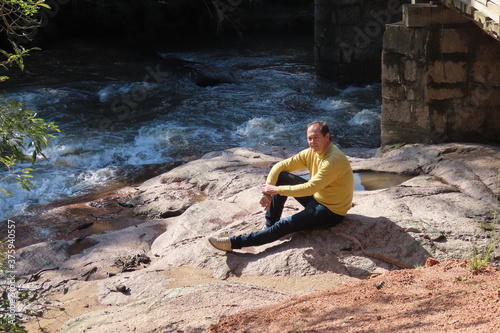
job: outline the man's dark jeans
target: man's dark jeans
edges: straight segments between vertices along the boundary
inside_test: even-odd
[[[245,247],[261,245],[275,241],[288,234],[299,231],[316,228],[329,228],[341,222],[344,216],[339,215],[332,212],[327,208],[316,201],[312,196],[295,198],[305,209],[291,216],[281,219],[281,215],[286,201],[288,197],[279,195],[272,195],[272,202],[270,207],[266,213],[266,228],[263,230],[244,235],[230,237],[231,247],[234,249],[239,249]],[[295,185],[305,183],[305,179],[287,172],[281,172],[276,185]]]

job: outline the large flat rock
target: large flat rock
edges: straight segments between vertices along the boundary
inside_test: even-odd
[[[302,277],[326,274],[341,274],[354,278],[365,278],[375,273],[422,266],[430,256],[439,260],[469,257],[474,249],[481,251],[488,245],[497,200],[500,148],[491,146],[464,144],[447,144],[434,146],[410,145],[368,156],[366,151],[352,150],[350,160],[355,171],[368,170],[400,173],[414,176],[400,185],[372,191],[355,191],[353,206],[343,223],[329,229],[291,234],[274,243],[225,253],[212,248],[207,241],[208,236],[253,232],[263,226],[263,213],[258,204],[260,187],[272,165],[290,154],[280,148],[263,151],[241,148],[214,153],[183,165],[145,182],[122,200],[136,214],[140,223],[104,233],[89,235],[81,251],[70,251],[76,240],[60,239],[25,247],[18,252],[19,271],[28,276],[45,268],[59,268],[40,274],[39,280],[27,285],[34,286],[38,283],[55,284],[54,291],[70,286],[71,291],[94,282],[93,295],[104,309],[72,319],[65,324],[61,332],[126,332],[152,332],[164,330],[194,332],[204,330],[220,316],[289,298],[293,295],[227,281],[239,277]],[[221,282],[194,286],[174,290],[166,288],[169,268],[188,267],[208,271]],[[131,257],[139,254],[147,255],[152,261],[121,272],[116,263],[127,256]],[[284,214],[292,214],[301,208],[295,200],[289,199]],[[114,291],[116,285],[126,285],[127,292]],[[492,261],[499,260],[498,252],[493,252]],[[96,271],[86,275],[95,266]]]

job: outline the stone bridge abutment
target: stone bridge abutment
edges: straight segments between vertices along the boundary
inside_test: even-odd
[[[456,141],[500,143],[500,41],[496,32],[498,26],[493,19],[484,19],[484,15],[473,14],[469,16],[459,0],[454,1],[461,6],[458,10],[454,5],[439,3],[403,3],[398,0],[370,1],[315,0],[315,60],[318,75],[344,83],[382,82],[382,95],[381,140],[383,145],[402,143],[437,143]],[[496,10],[490,3],[490,13]]]

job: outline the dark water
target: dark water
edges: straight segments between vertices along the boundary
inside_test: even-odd
[[[243,41],[225,47],[145,50],[83,43],[50,48],[30,56],[25,73],[10,72],[11,79],[4,84],[4,96],[17,98],[28,107],[37,111],[40,117],[57,123],[61,130],[44,154],[50,159],[37,163],[34,173],[35,188],[29,192],[23,191],[15,184],[4,184],[16,196],[0,201],[0,220],[20,214],[31,205],[42,204],[103,189],[114,184],[131,182],[144,173],[153,173],[161,166],[199,157],[207,152],[239,146],[281,146],[297,150],[306,147],[305,124],[315,120],[325,120],[330,124],[333,141],[340,147],[378,147],[380,143],[380,88],[378,84],[359,87],[341,87],[332,82],[320,80],[315,76],[312,61],[312,46],[309,41],[286,40]],[[205,87],[197,86],[192,77],[194,68],[215,68],[221,72],[230,71],[236,74],[237,82]]]

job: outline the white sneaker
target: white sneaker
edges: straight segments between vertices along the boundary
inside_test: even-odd
[[[234,249],[232,249],[230,241],[228,237],[209,237],[208,241],[213,247],[219,250],[226,251],[231,251]]]
[[[262,230],[265,230],[272,227],[273,226],[268,226],[265,222],[262,228]]]

